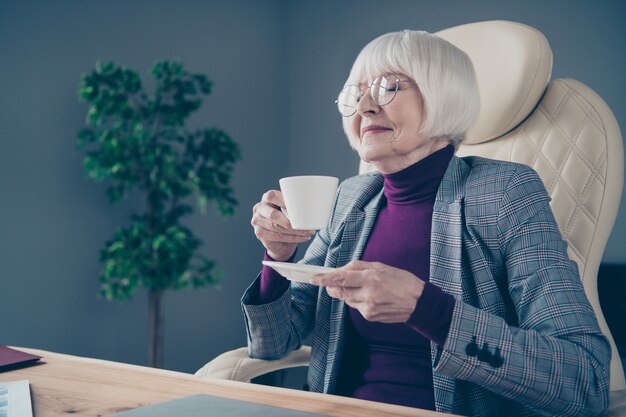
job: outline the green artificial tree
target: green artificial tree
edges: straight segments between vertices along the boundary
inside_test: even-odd
[[[167,289],[195,288],[218,284],[218,277],[213,261],[196,253],[202,242],[180,222],[183,217],[193,212],[187,197],[196,196],[200,211],[204,213],[209,202],[213,203],[218,214],[224,216],[233,214],[236,203],[230,183],[232,169],[240,154],[237,144],[224,132],[215,128],[189,130],[185,124],[188,117],[202,105],[202,97],[210,94],[212,84],[205,75],[190,73],[179,62],[163,61],[155,64],[151,71],[156,80],[155,92],[152,97],[146,93],[136,72],[110,62],[98,63],[92,72],[83,76],[79,91],[79,97],[89,105],[85,126],[78,134],[77,149],[84,152],[83,168],[90,179],[107,182],[106,193],[111,202],[117,202],[133,191],[140,194],[144,203],[143,212],[132,214],[130,225],[118,229],[100,252],[102,266],[100,295],[109,300],[127,301],[139,288],[145,288],[149,295],[149,354],[151,366],[163,367],[163,294]]]

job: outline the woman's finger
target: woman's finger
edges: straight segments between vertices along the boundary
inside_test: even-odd
[[[268,220],[273,224],[280,226],[284,229],[289,230],[293,230],[289,221],[285,215],[278,209],[268,204],[263,202],[256,209],[254,215],[264,218]]]
[[[350,303],[362,303],[366,302],[364,295],[363,287],[354,288],[346,287],[326,287],[326,291],[331,297],[340,299]]]
[[[316,231],[304,230],[287,229],[275,223],[268,219],[259,216],[255,216],[250,223],[254,226],[260,226],[260,227],[280,234],[298,236],[306,237],[310,237],[314,235]]]
[[[310,281],[311,284],[325,287],[332,286],[355,288],[363,287],[367,279],[366,275],[368,271],[354,270],[338,269],[334,271],[326,273],[314,275]]]
[[[255,236],[262,241],[267,242],[292,243],[303,243],[308,241],[312,237],[309,235],[302,236],[298,235],[292,235],[280,233],[258,226],[254,226]]]
[[[261,201],[269,205],[275,206],[279,209],[285,207],[285,203],[281,192],[277,190],[270,190],[263,194]]]
[[[343,269],[352,270],[373,270],[384,269],[388,267],[384,264],[379,262],[373,262],[358,260],[354,260],[349,263],[343,267]]]

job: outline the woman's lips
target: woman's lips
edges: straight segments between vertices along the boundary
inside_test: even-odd
[[[361,129],[361,136],[363,136],[366,134],[377,134],[385,132],[392,130],[393,129],[381,126],[374,125],[370,125],[365,127]]]

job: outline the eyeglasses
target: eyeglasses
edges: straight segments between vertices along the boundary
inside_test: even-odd
[[[400,78],[396,75],[392,74],[384,74],[375,78],[371,84],[367,87],[362,88],[356,85],[348,85],[340,92],[335,102],[342,117],[349,117],[353,115],[357,112],[358,104],[364,93],[363,90],[369,87],[369,92],[373,102],[380,106],[384,106],[390,103],[395,97],[400,87],[400,83],[405,82],[416,83],[409,79]]]

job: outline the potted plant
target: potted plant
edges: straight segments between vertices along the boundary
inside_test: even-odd
[[[151,97],[145,92],[138,73],[110,62],[98,63],[93,71],[83,76],[78,96],[88,104],[86,127],[79,131],[77,149],[84,153],[83,166],[88,178],[107,183],[106,193],[111,202],[118,202],[131,192],[140,193],[143,201],[143,211],[132,215],[130,225],[118,228],[99,253],[102,266],[100,295],[109,300],[123,301],[133,296],[139,288],[147,289],[149,298],[149,354],[151,366],[163,367],[163,294],[167,289],[195,288],[218,284],[218,277],[213,261],[197,253],[202,243],[180,220],[194,211],[187,198],[195,195],[200,212],[204,213],[209,202],[213,203],[218,214],[224,216],[233,214],[236,203],[230,183],[232,169],[240,154],[237,144],[222,130],[214,128],[188,129],[185,124],[188,117],[202,105],[202,98],[210,93],[212,84],[206,76],[186,71],[180,62],[162,61],[155,64],[151,71],[156,80],[154,93]]]

